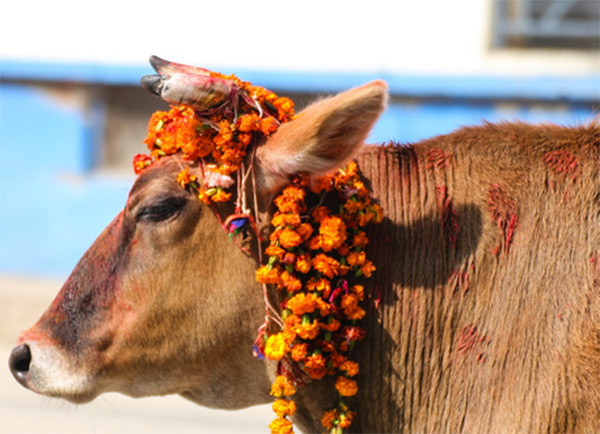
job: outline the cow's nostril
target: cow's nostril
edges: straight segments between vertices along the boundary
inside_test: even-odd
[[[29,346],[25,344],[23,344],[14,348],[11,353],[9,360],[10,369],[13,375],[18,382],[25,386],[26,386],[26,381],[31,361],[31,352]]]

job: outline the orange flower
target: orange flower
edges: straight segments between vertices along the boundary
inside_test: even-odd
[[[345,429],[350,427],[356,414],[355,412],[347,411],[340,415],[340,419],[338,427],[342,429]]]
[[[286,271],[281,272],[281,285],[285,287],[289,292],[294,292],[299,291],[302,287],[301,281]]]
[[[272,434],[293,434],[293,426],[292,422],[287,419],[282,417],[278,417],[272,421],[269,425]]]
[[[340,265],[338,261],[324,254],[317,254],[312,261],[312,265],[316,270],[320,272],[324,275],[331,279],[338,274]]]
[[[294,385],[291,380],[284,376],[280,375],[276,377],[271,389],[270,395],[277,397],[275,398],[280,398],[286,396],[291,396],[295,394],[296,390]]]
[[[307,255],[299,255],[296,260],[295,265],[295,270],[303,274],[305,274],[309,272],[311,268],[311,264],[310,259]]]
[[[350,397],[348,396],[353,396],[357,393],[358,389],[357,383],[355,381],[348,378],[344,376],[339,376],[336,381],[335,386],[338,391],[340,395]]]
[[[214,202],[225,202],[230,200],[232,194],[230,193],[226,193],[223,189],[219,188],[217,188],[217,190],[215,194],[211,196],[211,200]]]
[[[353,240],[352,245],[356,247],[359,247],[364,249],[366,245],[367,245],[369,240],[366,236],[365,232],[359,230],[358,234],[353,237]]]
[[[339,413],[337,409],[331,409],[333,410],[326,411],[323,416],[321,420],[322,425],[326,428],[327,431],[331,431],[335,425],[335,423],[339,418]]]
[[[346,212],[349,213],[356,213],[364,209],[366,205],[365,203],[360,201],[348,200],[343,206]]]
[[[278,417],[282,418],[286,416],[291,416],[295,414],[296,410],[296,406],[294,401],[289,400],[279,398],[281,399],[276,399],[273,403],[272,407],[274,412],[276,413]]]
[[[278,246],[273,245],[269,245],[265,250],[265,254],[268,256],[274,256],[280,259],[282,258],[285,253],[284,249]]]
[[[328,293],[331,291],[331,283],[328,279],[322,278],[315,280],[314,278],[308,281],[306,286],[308,290],[317,291]]]
[[[362,301],[364,298],[364,287],[361,285],[356,285],[350,290],[357,296],[358,300]]]
[[[312,379],[319,379],[323,377],[327,373],[326,362],[325,358],[320,354],[315,355],[310,355],[304,359],[304,363],[306,371]]]
[[[313,229],[311,225],[307,223],[302,223],[295,229],[297,233],[301,236],[303,241],[306,241],[312,235],[313,231]]]
[[[189,172],[189,167],[185,167],[185,169],[184,169],[178,173],[177,178],[177,182],[184,188],[189,184],[196,181],[197,179],[196,175],[191,175]]]
[[[282,247],[287,249],[296,247],[302,243],[302,237],[298,233],[293,230],[289,229],[283,229],[279,234],[279,242]]]
[[[316,250],[321,249],[321,248],[323,244],[321,235],[317,235],[313,237],[308,241],[307,246],[310,250]]]
[[[361,265],[365,263],[366,257],[366,253],[363,251],[355,252],[357,251],[352,251],[347,255],[346,260],[348,264],[348,265],[352,266]]]
[[[351,320],[358,320],[363,318],[365,314],[364,310],[358,306],[358,297],[354,294],[350,293],[343,296],[341,301],[340,306],[343,310],[347,318]]]
[[[373,204],[372,207],[374,214],[375,214],[373,220],[374,223],[381,223],[384,217],[383,212],[383,210],[380,205],[377,204]]]
[[[260,116],[256,113],[249,113],[251,114],[246,114],[239,117],[237,129],[242,132],[249,132],[256,131],[260,129]]]
[[[340,366],[340,370],[346,371],[346,375],[349,377],[354,377],[359,371],[359,364],[353,361],[347,360]]]
[[[268,284],[280,284],[281,280],[280,275],[280,270],[277,268],[272,268],[266,265],[259,268],[256,273],[256,279],[259,283]]]
[[[314,193],[318,194],[324,191],[330,191],[332,188],[332,181],[331,176],[321,176],[313,180],[311,187],[311,191]]]
[[[296,344],[292,347],[291,352],[291,356],[293,360],[298,362],[302,360],[306,357],[307,353],[307,344],[305,343],[299,343],[301,344]]]
[[[272,117],[266,117],[260,121],[260,130],[263,134],[263,135],[267,136],[273,133],[278,129],[279,125],[278,121]]]
[[[338,217],[333,216],[331,217],[324,217],[321,219],[319,232],[322,237],[322,249],[325,251],[330,251],[340,247],[346,239],[346,224]]]
[[[209,195],[208,194],[207,195],[205,190],[200,189],[198,193],[198,199],[202,201],[204,203],[208,205],[208,203],[209,205],[211,200]]]
[[[320,223],[325,217],[329,216],[329,211],[326,207],[322,206],[318,206],[313,210],[311,214],[312,218],[316,223]]]
[[[340,322],[335,319],[332,319],[330,323],[326,324],[321,324],[321,328],[324,330],[329,331],[335,331],[339,329],[341,325]]]
[[[371,277],[372,273],[372,272],[376,270],[376,268],[372,263],[371,261],[366,261],[360,270],[364,276],[368,278]]]
[[[146,155],[142,154],[139,154],[134,157],[133,162],[134,171],[136,175],[140,174],[142,171],[152,163],[152,158]]]
[[[276,212],[271,222],[274,227],[282,227],[290,225],[291,226],[297,226],[301,223],[300,216],[294,213],[284,213]]]
[[[318,334],[320,329],[319,323],[315,319],[312,323],[308,323],[304,324],[303,323],[297,324],[294,328],[294,332],[298,334],[302,339],[311,340],[315,338]]]
[[[266,357],[272,360],[279,360],[285,356],[290,350],[288,343],[286,342],[282,333],[279,333],[269,336],[266,342],[264,351]]]
[[[292,311],[296,315],[301,316],[306,313],[312,313],[317,307],[317,297],[311,293],[307,294],[303,293],[298,293],[288,300],[286,307]]]

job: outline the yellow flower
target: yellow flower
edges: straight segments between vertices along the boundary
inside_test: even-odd
[[[295,395],[296,391],[295,387],[291,380],[284,376],[280,375],[276,377],[276,378],[272,386],[270,394],[278,398],[290,396]]]
[[[278,333],[268,337],[265,347],[264,351],[266,357],[272,360],[279,360],[285,356],[290,350],[288,343],[286,342],[282,333]]]
[[[272,434],[293,434],[293,426],[292,422],[282,417],[278,417],[272,421],[269,425]]]
[[[357,393],[358,389],[357,382],[344,376],[339,376],[336,381],[335,387],[342,396],[353,396]]]
[[[275,400],[272,405],[273,411],[276,413],[278,417],[282,418],[286,416],[291,416],[295,414],[296,410],[296,406],[294,401],[289,400],[280,398]]]

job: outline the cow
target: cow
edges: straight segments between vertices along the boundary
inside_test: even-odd
[[[369,295],[363,324],[367,337],[353,351],[360,366],[358,394],[351,401],[357,415],[350,430],[362,432],[600,432],[600,126],[597,122],[571,127],[517,123],[481,124],[412,144],[363,146],[366,136],[386,106],[387,86],[380,80],[314,103],[263,142],[256,154],[258,220],[269,221],[274,196],[294,174],[330,172],[354,157],[372,194],[386,214],[382,223],[369,228],[367,252],[378,269],[364,287]],[[175,155],[158,160],[136,179],[124,207],[81,259],[51,305],[33,327],[22,333],[10,357],[10,369],[19,383],[37,393],[84,404],[104,392],[117,391],[134,397],[178,394],[202,406],[236,409],[269,402],[276,363],[254,358],[251,348],[264,317],[264,293],[254,278],[258,260],[229,241],[214,211],[176,183],[176,175],[187,162]],[[309,382],[297,391],[295,425],[307,432],[321,431],[320,415],[335,403],[330,380]],[[230,204],[220,204],[216,213],[231,214]],[[259,248],[251,238],[248,251]]]

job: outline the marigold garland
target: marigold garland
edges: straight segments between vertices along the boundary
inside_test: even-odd
[[[256,280],[264,285],[272,285],[283,294],[280,331],[269,333],[265,324],[255,344],[255,354],[278,362],[278,374],[271,388],[271,395],[275,398],[273,409],[277,416],[269,426],[273,433],[293,433],[293,425],[288,418],[296,414],[296,405],[292,399],[303,375],[317,381],[327,375],[335,376],[335,388],[339,397],[337,407],[324,413],[321,424],[330,432],[341,432],[350,426],[355,416],[345,401],[357,393],[358,385],[354,378],[359,372],[359,365],[350,358],[354,344],[364,338],[365,332],[357,323],[366,315],[362,305],[366,294],[359,280],[370,277],[375,268],[364,250],[369,241],[363,228],[371,222],[378,223],[383,219],[382,209],[371,201],[369,193],[361,179],[356,163],[352,162],[334,174],[313,179],[299,174],[273,201],[277,209],[271,222],[274,229],[264,252],[269,260],[256,271]],[[294,115],[293,103],[265,89],[243,82],[235,77],[212,73],[214,77],[234,81],[242,96],[235,95],[231,106],[226,105],[209,115],[198,113],[188,106],[172,106],[168,112],[155,112],[150,119],[145,143],[150,151],[149,155],[138,154],[132,162],[137,175],[164,156],[180,153],[184,159],[198,163],[203,175],[200,180],[185,167],[177,176],[177,181],[182,187],[195,191],[199,199],[208,204],[229,201],[233,195],[230,187],[236,187],[239,195],[244,160],[250,149],[262,138],[275,132],[281,123],[291,120]],[[230,231],[237,231],[248,219],[240,223],[231,225]],[[250,97],[257,105],[248,104]]]
[[[261,283],[273,285],[284,294],[282,316],[284,323],[282,330],[267,337],[263,350],[268,359],[279,361],[279,370],[282,377],[293,383],[300,381],[293,371],[285,368],[292,362],[296,363],[306,375],[315,380],[331,375],[336,377],[335,386],[339,399],[338,407],[325,413],[321,422],[328,431],[338,432],[349,427],[355,415],[344,400],[357,394],[358,386],[354,378],[359,372],[359,365],[350,359],[354,343],[364,338],[364,330],[356,324],[364,317],[365,311],[360,305],[365,296],[363,286],[358,283],[361,278],[369,277],[375,268],[367,258],[364,249],[368,242],[364,227],[371,222],[378,223],[383,219],[382,209],[371,201],[368,191],[361,180],[356,163],[352,162],[333,175],[322,177],[312,183],[308,177],[297,176],[274,201],[277,209],[272,219],[274,230],[270,237],[270,245],[265,251],[269,256],[268,263],[257,269],[256,278]],[[273,425],[273,432],[286,432],[287,425],[280,431],[274,430],[281,425]]]

